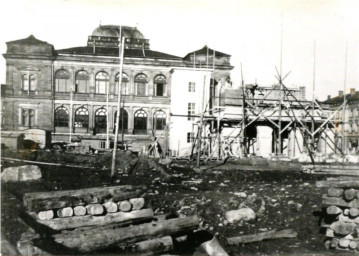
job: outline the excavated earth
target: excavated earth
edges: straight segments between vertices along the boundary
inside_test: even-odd
[[[345,252],[326,250],[323,242],[325,238],[320,223],[322,213],[321,198],[325,189],[315,187],[315,181],[328,179],[329,175],[316,175],[301,172],[301,167],[299,163],[278,162],[271,162],[259,159],[228,161],[223,164],[211,163],[198,169],[193,169],[193,164],[188,161],[174,161],[168,166],[163,165],[161,170],[143,160],[136,162],[137,157],[129,154],[122,154],[121,157],[130,163],[118,172],[115,178],[110,178],[110,171],[104,167],[104,161],[108,164],[109,159],[103,156],[103,161],[93,160],[94,169],[82,168],[71,168],[40,165],[43,177],[40,181],[15,183],[2,183],[1,190],[1,217],[2,235],[14,246],[20,238],[22,233],[28,230],[19,217],[22,201],[22,195],[26,192],[60,190],[126,184],[147,186],[146,200],[156,214],[167,213],[173,213],[181,216],[198,215],[201,220],[200,227],[203,231],[197,233],[203,236],[190,238],[198,241],[215,235],[229,255],[345,255]],[[225,238],[235,236],[257,233],[277,229],[294,229],[298,234],[297,238],[270,240],[233,246],[227,245]],[[256,220],[228,223],[225,217],[227,211],[238,209],[242,207],[251,207],[257,215]],[[169,254],[180,255],[191,255],[196,254],[196,241],[190,241],[176,248]],[[2,160],[3,168],[17,163]],[[33,160],[43,160],[40,154],[35,157],[31,156]],[[60,152],[58,162],[62,161]],[[87,165],[93,164],[87,161]]]

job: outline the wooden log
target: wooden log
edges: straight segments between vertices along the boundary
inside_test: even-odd
[[[349,246],[349,248],[353,250],[358,248],[358,242],[356,241],[350,241]]]
[[[212,240],[205,242],[200,245],[200,248],[205,251],[207,255],[212,256],[228,256],[227,252],[226,252],[220,244],[216,237],[215,236]]]
[[[348,248],[350,243],[350,240],[349,239],[341,238],[339,240],[339,246],[342,248]]]
[[[354,200],[352,199],[356,198],[357,191],[354,189],[346,189],[344,192],[344,198],[349,201]]]
[[[326,240],[325,243],[325,247],[326,249],[330,249],[331,245],[331,240]]]
[[[107,213],[113,213],[118,211],[118,205],[115,203],[111,201],[109,201],[103,204],[103,205],[106,210]]]
[[[344,191],[342,190],[344,189],[336,188],[328,188],[328,196],[333,197],[340,197],[342,196]]]
[[[344,211],[340,208],[336,206],[332,205],[328,207],[327,208],[326,210],[327,214],[332,215],[337,215],[343,212]]]
[[[88,252],[109,247],[115,245],[119,246],[122,245],[126,246],[130,243],[146,240],[151,238],[177,234],[191,231],[198,228],[199,220],[197,216],[192,216],[190,217],[171,219],[163,221],[151,223],[147,223],[133,226],[110,229],[98,229],[95,227],[80,233],[72,232],[67,232],[64,234],[57,234],[53,235],[54,241],[68,248],[77,250],[81,252]]]
[[[64,218],[73,216],[73,208],[69,207],[64,207],[66,208],[62,208],[58,210],[57,211],[57,216],[60,218]]]
[[[131,210],[132,209],[132,205],[129,201],[126,200],[118,202],[118,206],[119,210],[123,212],[127,212]]]
[[[143,208],[145,204],[145,202],[144,198],[133,198],[128,201],[132,204],[132,210],[138,210]]]
[[[91,188],[75,190],[52,191],[44,192],[26,193],[23,198],[24,204],[28,211],[34,211],[36,212],[44,210],[56,209],[57,208],[72,207],[80,205],[86,205],[92,203],[104,203],[106,199],[107,201],[110,199],[115,202],[125,200],[132,198],[140,197],[143,193],[146,188],[145,186],[115,186],[111,187],[107,187]]]
[[[359,188],[359,181],[353,180],[346,180],[342,181],[332,180],[329,180],[325,181],[317,181],[316,183],[316,187],[327,187],[344,188]]]
[[[343,213],[346,217],[347,216],[349,215],[349,211],[350,211],[347,207],[346,209],[344,209]]]
[[[351,217],[355,217],[359,216],[359,209],[357,208],[350,208],[349,210],[349,214]]]
[[[345,200],[340,198],[330,197],[324,196],[323,199],[322,204],[325,205],[329,205],[327,206],[333,205],[350,208],[359,208],[359,199],[355,199],[349,202],[345,201]]]
[[[110,224],[115,223],[127,222],[133,220],[152,219],[154,215],[152,209],[143,209],[141,210],[133,211],[128,213],[122,212],[110,213],[104,216],[94,216],[90,215],[82,216],[76,216],[69,218],[55,218],[57,219],[38,221],[38,222],[54,230],[72,229],[87,226],[91,226],[106,225]]]
[[[343,235],[347,235],[353,232],[356,226],[356,224],[355,223],[351,223],[336,221],[331,224],[330,227],[335,233],[336,234]]]
[[[339,242],[339,240],[335,238],[331,240],[330,247],[332,248],[336,248],[338,246]]]
[[[160,238],[156,238],[144,241],[138,242],[133,245],[131,249],[132,252],[135,253],[142,255],[152,255],[167,252],[173,249],[173,242],[171,236],[167,236]]]
[[[102,215],[104,212],[104,207],[100,204],[90,204],[86,206],[87,214],[90,215]]]
[[[37,218],[40,220],[47,220],[52,219],[54,218],[54,214],[53,210],[48,210],[44,211],[41,211],[37,213]]]
[[[246,235],[235,237],[227,238],[227,242],[231,245],[243,243],[247,243],[260,241],[268,239],[287,238],[293,238],[297,236],[297,232],[296,232],[291,229],[286,229],[284,230],[278,230],[280,231],[274,230],[260,233],[252,235]]]
[[[74,208],[74,215],[77,216],[82,216],[86,215],[86,213],[87,211],[85,206],[77,206],[75,207]]]
[[[359,200],[359,189],[357,193],[357,197]]]

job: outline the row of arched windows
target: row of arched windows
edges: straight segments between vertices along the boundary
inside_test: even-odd
[[[60,92],[70,92],[72,89],[72,85],[70,81],[70,73],[64,69],[60,69],[55,74],[55,91]],[[99,71],[95,76],[95,94],[106,94],[109,89],[109,85],[110,77],[107,72],[103,71]],[[89,93],[89,76],[87,72],[83,70],[76,72],[75,81],[75,86],[74,91],[78,93]],[[147,95],[147,91],[148,77],[142,73],[138,73],[134,78],[134,94],[139,96],[143,96]],[[166,96],[167,93],[166,88],[167,80],[165,76],[159,73],[154,79],[154,96]],[[129,77],[126,73],[122,73],[121,94],[126,95],[130,94],[130,90]],[[115,95],[118,95],[119,79],[119,74],[115,75],[114,91],[113,89]]]
[[[75,110],[74,125],[75,128],[89,128],[89,113],[88,109],[83,106]],[[147,131],[147,121],[148,115],[146,111],[142,109],[138,109],[134,114],[134,132],[139,133]],[[97,133],[101,133],[106,132],[107,126],[107,112],[105,108],[99,108],[95,113],[95,129]],[[63,106],[61,106],[56,109],[55,114],[55,127],[69,127],[69,112],[67,108]],[[165,111],[159,110],[154,113],[153,117],[154,121],[153,123],[154,127],[153,128],[157,130],[163,130],[166,125],[166,116]],[[128,113],[125,109],[121,108],[120,117],[119,127],[121,130],[128,131]],[[114,114],[114,120],[116,120],[117,110]],[[112,128],[115,133],[115,125]]]

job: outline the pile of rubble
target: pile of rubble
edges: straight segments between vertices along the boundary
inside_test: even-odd
[[[333,249],[353,251],[359,252],[359,181],[349,180],[345,180],[337,181],[330,180],[326,181],[320,181],[316,183],[317,187],[328,187],[327,194],[323,196],[322,204],[326,207],[321,226],[326,229],[326,238],[325,246],[329,249]]]

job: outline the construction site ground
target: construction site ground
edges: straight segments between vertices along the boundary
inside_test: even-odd
[[[191,255],[196,252],[196,247],[201,239],[215,235],[228,253],[233,255],[352,255],[345,252],[327,250],[324,246],[325,237],[320,226],[320,219],[322,210],[321,199],[325,189],[315,187],[315,181],[330,178],[326,174],[316,175],[301,172],[301,167],[300,163],[282,162],[273,162],[257,158],[242,160],[229,160],[223,164],[213,162],[196,169],[194,163],[184,160],[174,160],[170,166],[163,166],[167,175],[147,165],[137,164],[135,169],[118,172],[115,178],[110,178],[110,170],[98,167],[93,169],[62,167],[40,165],[43,177],[40,181],[13,183],[2,183],[1,190],[1,228],[2,236],[15,246],[22,233],[29,229],[18,217],[22,206],[22,195],[26,192],[60,190],[126,184],[147,186],[147,193],[145,198],[156,214],[167,213],[173,213],[181,216],[198,215],[201,219],[200,228],[204,231],[197,234],[202,234],[189,239],[188,243],[170,253],[176,255]],[[260,233],[266,231],[279,229],[292,229],[298,233],[297,238],[271,240],[230,246],[226,242],[226,237]],[[227,211],[238,209],[245,206],[252,208],[257,214],[256,219],[249,222],[245,221],[230,223],[226,221],[225,215]],[[3,161],[3,167],[20,163],[8,161]],[[136,159],[132,155],[129,159]]]

